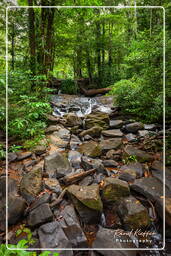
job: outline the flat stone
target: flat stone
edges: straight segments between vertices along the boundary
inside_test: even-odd
[[[91,114],[90,114],[86,116],[85,121],[85,128],[87,129],[91,128],[95,126],[98,126],[104,129],[107,129],[109,126],[109,115],[106,113],[100,112],[96,112]]]
[[[102,211],[103,206],[99,193],[99,187],[98,185],[84,186],[72,185],[67,188],[68,193],[75,197],[82,203],[89,208],[92,209],[99,211]]]
[[[56,152],[46,157],[45,158],[45,170],[49,175],[50,178],[60,178],[65,176],[66,175],[70,174],[72,171],[72,169],[68,160],[64,155],[58,152]]]
[[[136,161],[137,160],[140,162],[148,162],[153,160],[153,156],[146,152],[138,149],[139,148],[134,147],[130,145],[128,145],[124,148],[124,152],[127,157],[132,156],[136,157]]]
[[[49,140],[52,144],[58,148],[60,148],[64,149],[68,147],[69,141],[70,140],[64,140],[58,137],[53,134],[49,136]]]
[[[121,146],[122,142],[123,141],[119,138],[112,138],[114,139],[101,140],[100,145],[101,149],[102,147],[102,152],[105,152],[112,149],[117,149]]]
[[[28,224],[30,227],[34,227],[38,226],[42,224],[53,220],[53,214],[49,206],[49,204],[45,203],[46,204],[42,204],[30,212],[28,217],[27,220]]]
[[[102,135],[108,137],[114,137],[112,138],[118,137],[122,137],[123,135],[123,134],[120,129],[115,129],[111,130],[106,130],[102,131]]]
[[[98,126],[94,126],[89,129],[85,130],[80,133],[80,137],[85,137],[83,136],[90,135],[92,137],[99,137],[100,136],[103,129],[104,128],[102,128]]]
[[[121,120],[110,120],[110,128],[116,128],[114,129],[121,128],[123,125],[123,121]]]
[[[68,129],[64,128],[59,128],[58,131],[53,132],[53,136],[58,137],[61,139],[68,140],[70,139],[70,131]]]
[[[118,213],[126,230],[134,230],[143,228],[147,227],[150,223],[150,220],[147,209],[135,198],[131,196],[128,197],[123,199],[121,203],[118,208]]]
[[[68,159],[70,163],[73,168],[80,168],[81,162],[81,155],[78,151],[72,150],[68,152]]]
[[[91,157],[97,157],[101,156],[101,148],[99,144],[93,141],[88,141],[90,142],[85,142],[79,146],[78,150],[81,154]]]
[[[71,243],[72,245],[72,247],[79,248],[84,248],[88,247],[87,242],[86,236],[85,235],[81,228],[78,217],[77,216],[74,208],[73,205],[67,205],[56,217],[58,218],[59,216],[59,221],[62,228],[65,234]]]
[[[100,255],[107,256],[136,256],[136,250],[132,251],[128,250],[124,250],[124,248],[136,248],[135,244],[132,242],[122,242],[118,241],[121,239],[124,240],[128,240],[130,241],[132,239],[127,235],[118,235],[121,233],[125,233],[124,230],[115,230],[104,228],[102,228],[101,225],[96,235],[96,239],[94,241],[92,245],[92,248],[100,253]],[[118,248],[116,249],[120,248],[120,250],[103,250],[100,248],[107,248],[105,249],[114,248],[112,249]]]
[[[120,200],[121,198],[129,196],[130,192],[129,188],[128,183],[122,180],[111,177],[109,177],[104,180],[104,185],[102,189],[102,197],[105,202],[114,202]]]
[[[61,224],[56,221],[52,222],[42,225],[38,230],[39,239],[41,248],[59,248],[58,251],[61,255],[68,256],[73,255],[72,251],[66,254],[65,251],[66,250],[60,250],[60,248],[72,248],[71,242],[69,241],[60,225]]]
[[[114,168],[118,166],[118,163],[116,161],[112,160],[104,160],[103,163],[104,167],[113,167]]]
[[[133,163],[131,163],[127,165],[124,165],[119,169],[122,170],[122,173],[128,173],[134,177],[135,178],[141,178],[143,176],[143,172],[144,173],[142,164],[141,164],[137,162]]]
[[[128,141],[129,142],[133,142],[137,141],[137,139],[136,135],[132,134],[133,133],[129,133],[125,135],[125,137]]]
[[[47,133],[53,133],[54,131],[58,131],[59,127],[58,125],[51,125],[44,131]]]
[[[133,123],[127,124],[125,127],[126,131],[128,132],[135,133],[139,130],[141,130],[145,127],[144,126],[141,122],[135,122]]]
[[[23,160],[32,156],[32,152],[19,152],[21,153],[17,153],[17,160],[19,161]]]
[[[36,168],[25,174],[24,175],[20,183],[20,192],[22,196],[26,199],[26,201],[30,203],[34,201],[37,195],[41,192],[42,188],[42,167],[38,167],[38,165]]]
[[[60,194],[62,191],[62,189],[57,179],[51,178],[45,178],[44,181],[45,188],[46,188],[58,194]]]
[[[103,163],[102,165],[102,160],[100,159],[94,159],[89,157],[83,156],[81,159],[81,165],[83,169],[87,171],[88,170],[92,169],[96,169],[98,171],[96,172],[103,173],[105,171],[104,168]]]
[[[135,179],[136,178],[129,173],[123,173],[119,175],[119,179],[127,182],[133,182]]]

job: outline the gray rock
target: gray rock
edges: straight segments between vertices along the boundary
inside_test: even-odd
[[[49,203],[50,199],[50,194],[46,192],[47,193],[43,193],[45,194],[41,195],[41,197],[38,197],[36,201],[35,200],[29,209],[28,212],[29,212],[34,209],[41,205],[42,204]]]
[[[119,179],[113,178],[114,177],[109,177],[104,180],[104,185],[102,189],[102,199],[106,202],[115,202],[120,200],[121,198],[129,196],[130,192],[129,188],[128,183]]]
[[[90,128],[90,129],[82,131],[80,134],[80,137],[85,137],[83,136],[89,135],[93,137],[99,137],[101,134],[103,128],[102,128],[98,126],[94,126]]]
[[[71,150],[73,150],[77,149],[80,144],[82,143],[78,137],[76,135],[72,134],[71,136],[70,145]]]
[[[109,125],[109,115],[106,113],[100,112],[96,112],[91,114],[90,114],[86,116],[85,121],[85,128],[87,129],[91,128],[95,126],[98,126],[104,129],[108,129]]]
[[[68,152],[68,159],[70,163],[73,168],[80,168],[81,160],[81,155],[78,151],[72,150]]]
[[[135,179],[135,177],[128,173],[123,173],[119,175],[119,179],[127,182],[133,182]]]
[[[126,131],[128,132],[135,133],[139,130],[141,130],[145,127],[144,126],[142,123],[138,122],[134,122],[134,123],[127,124],[125,127]]]
[[[82,166],[84,170],[96,169],[98,171],[96,172],[103,173],[104,173],[105,169],[104,171],[104,165],[103,167],[102,160],[100,159],[95,159],[88,157],[84,156],[80,159],[82,159],[81,163],[81,167]]]
[[[28,203],[30,203],[34,201],[37,195],[41,192],[42,188],[42,167],[36,166],[35,169],[34,169],[29,172],[25,174],[24,175],[20,183],[20,191],[21,195],[25,198]]]
[[[82,124],[82,119],[75,114],[73,113],[68,113],[66,117],[66,126],[72,127],[75,126],[81,126]]]
[[[19,152],[21,153],[17,153],[17,160],[19,161],[23,160],[32,156],[32,152]]]
[[[61,224],[56,221],[54,222],[52,222],[42,225],[38,230],[39,239],[41,248],[58,248],[58,253],[62,254],[60,255],[68,256],[73,255],[72,251],[66,251],[59,248],[72,248],[71,242],[69,241],[60,225]]]
[[[121,156],[122,152],[119,148],[119,150],[114,150],[113,149],[109,150],[106,154],[106,158],[111,160],[112,159],[117,161],[121,160]]]
[[[126,135],[125,136],[129,143],[130,142],[136,142],[137,140],[137,139],[136,135],[132,134],[133,133],[129,133]]]
[[[147,209],[135,198],[131,196],[128,197],[123,199],[121,203],[118,208],[118,213],[126,230],[134,230],[143,228],[147,227],[150,223],[150,220]]]
[[[86,177],[79,182],[79,185],[82,186],[87,186],[92,184],[93,182],[93,177],[89,175],[89,176]]]
[[[68,205],[60,212],[59,219],[59,221],[62,228],[69,241],[71,242],[72,246],[72,247],[79,248],[84,248],[88,247],[86,237],[82,230],[77,216],[73,206],[72,205]],[[56,216],[57,217],[58,219],[58,216]]]
[[[26,206],[26,201],[21,197],[17,196],[9,195],[8,200],[8,221],[9,225],[12,225],[17,223],[24,214],[24,212],[26,208],[27,204]]]
[[[68,129],[64,128],[59,128],[58,131],[53,132],[53,135],[60,138],[65,140],[69,140],[70,138],[70,131]]]
[[[143,172],[144,173],[142,164],[141,164],[137,162],[133,163],[131,163],[127,165],[123,165],[120,169],[122,170],[122,173],[128,173],[134,177],[135,178],[141,178],[143,176]]]
[[[53,214],[49,206],[49,204],[45,203],[46,204],[41,204],[41,205],[34,209],[30,212],[28,217],[27,220],[28,224],[30,227],[34,227],[38,226],[42,224],[53,220]]]
[[[138,136],[142,137],[146,137],[145,136],[149,135],[149,131],[145,130],[139,130],[138,132]]]
[[[105,152],[112,149],[117,149],[121,146],[122,142],[123,141],[119,138],[112,138],[114,139],[102,140],[101,139],[100,146],[102,150],[102,152]]]
[[[118,166],[118,163],[116,161],[112,160],[104,160],[103,163],[104,166],[107,167],[113,167],[114,168]]]
[[[45,158],[45,170],[49,175],[50,178],[60,178],[65,176],[66,175],[70,174],[72,171],[72,169],[68,160],[64,155],[58,152],[56,152],[46,157]]]
[[[120,129],[115,129],[111,130],[106,130],[102,131],[102,135],[106,137],[110,137],[113,138],[118,137],[122,137],[123,135],[123,134]]]
[[[145,124],[144,127],[145,130],[155,130],[156,129],[156,125],[154,124]]]
[[[123,125],[123,121],[121,120],[110,120],[110,128],[116,128],[114,129],[121,128]]]
[[[16,195],[18,190],[17,185],[17,184],[16,180],[12,179],[13,178],[8,177],[8,194]],[[0,177],[0,200],[3,199],[5,199],[6,195],[6,178],[7,177],[4,176]]]
[[[57,125],[51,125],[44,131],[47,133],[53,133],[53,132],[58,130],[59,128],[59,126]]]
[[[100,255],[107,256],[136,256],[136,251],[134,251],[124,250],[126,248],[136,248],[135,244],[132,243],[134,242],[122,242],[118,241],[121,239],[124,240],[128,240],[130,241],[132,239],[127,235],[128,236],[124,235],[121,236],[119,235],[121,231],[125,233],[124,231],[120,230],[113,230],[105,228],[100,227],[97,233],[96,238],[94,241],[92,245],[92,248],[100,253]],[[118,248],[116,249],[120,248],[120,250],[101,250],[101,248],[111,248],[113,249]]]
[[[57,179],[51,178],[45,178],[44,181],[45,188],[46,188],[56,193],[56,194],[60,194],[62,191],[62,189]]]
[[[136,157],[136,161],[137,160],[140,162],[148,162],[153,160],[153,156],[146,152],[138,149],[139,148],[134,147],[130,145],[128,145],[124,148],[124,152],[125,156],[130,157],[128,156],[132,156]]]
[[[11,153],[8,153],[8,161],[9,163],[15,161],[17,158],[17,154],[13,152],[9,152]]]

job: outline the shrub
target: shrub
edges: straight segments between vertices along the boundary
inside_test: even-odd
[[[78,92],[78,87],[76,83],[72,80],[70,79],[66,79],[68,80],[63,80],[61,84],[61,92],[65,94],[77,94]]]

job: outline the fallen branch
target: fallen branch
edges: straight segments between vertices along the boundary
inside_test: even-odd
[[[104,94],[108,93],[111,89],[112,88],[106,88],[94,89],[86,90],[85,88],[81,87],[80,88],[81,92],[86,96],[94,96],[98,94]]]
[[[69,185],[74,183],[93,173],[96,172],[96,169],[92,169],[88,171],[85,171],[78,173],[72,175],[66,176],[65,177],[60,179],[60,182],[64,183],[65,185]]]
[[[51,206],[52,208],[59,204],[62,200],[66,192],[67,188],[65,188],[61,193],[57,199],[50,204],[50,208]]]

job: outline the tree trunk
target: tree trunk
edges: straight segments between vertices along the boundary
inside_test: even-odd
[[[11,41],[11,55],[12,59],[11,62],[11,66],[12,70],[14,70],[15,62],[15,27],[13,22],[12,26],[12,30]]]
[[[34,10],[33,8],[29,8],[28,11],[28,18],[29,34],[29,40],[30,56],[30,69],[33,76],[36,74],[36,47],[35,30],[35,15]],[[28,0],[28,4],[29,6],[33,6],[33,0]],[[32,86],[34,86],[34,82],[32,82]]]
[[[89,50],[87,48],[86,52],[86,55],[87,69],[90,83],[92,83],[92,74],[91,63]]]
[[[98,76],[98,80],[100,86],[101,80],[101,56],[100,43],[101,45],[100,38],[101,33],[100,28],[100,23],[98,20],[96,23],[96,43],[97,51],[96,49],[97,59],[97,64]],[[98,12],[99,14],[99,10],[98,8]]]

